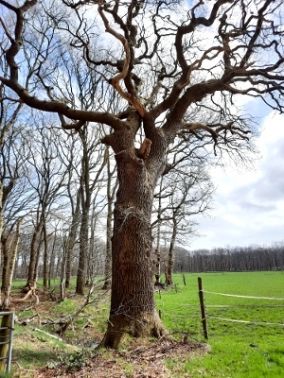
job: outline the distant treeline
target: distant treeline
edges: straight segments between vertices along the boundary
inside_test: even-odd
[[[249,247],[221,248],[211,250],[203,249],[205,250],[188,251],[182,248],[176,248],[175,271],[194,272],[227,271],[243,271],[278,270],[284,270],[284,244],[268,247],[251,246]]]

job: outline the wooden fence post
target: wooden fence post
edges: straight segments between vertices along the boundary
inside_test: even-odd
[[[1,321],[0,330],[0,375],[6,372],[9,373],[11,369],[12,349],[12,343],[14,324],[14,313],[5,311],[1,311],[0,316],[2,317]]]
[[[203,329],[204,338],[207,340],[208,338],[207,326],[205,309],[204,300],[203,290],[202,283],[202,278],[200,277],[198,277],[198,281],[199,297],[200,305],[201,317],[201,321]]]

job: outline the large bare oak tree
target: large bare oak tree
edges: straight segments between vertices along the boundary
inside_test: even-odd
[[[20,5],[11,0],[0,0],[3,16],[1,20],[1,48],[9,68],[9,75],[1,75],[0,81],[16,94],[22,102],[35,109],[58,114],[65,128],[78,129],[88,122],[110,126],[110,133],[101,141],[113,149],[117,163],[118,188],[114,214],[114,225],[112,243],[112,288],[110,318],[103,344],[108,347],[117,347],[124,332],[130,332],[136,336],[147,334],[159,336],[164,332],[154,307],[151,253],[152,244],[151,231],[151,214],[154,189],[158,179],[167,168],[166,159],[168,146],[184,133],[191,134],[193,138],[210,137],[214,146],[220,140],[229,147],[238,148],[238,141],[248,139],[248,129],[243,118],[230,108],[239,95],[259,97],[272,108],[282,111],[284,82],[283,67],[284,59],[282,38],[284,32],[281,23],[282,1],[276,0],[155,1],[131,0],[120,1],[86,0],[41,1],[33,0],[19,1]],[[65,95],[70,78],[64,76],[61,63],[66,48],[72,48],[81,58],[89,69],[101,76],[101,94],[93,98],[95,110],[90,111],[70,103]],[[114,112],[104,111],[104,100],[114,92],[122,99],[120,107]],[[29,89],[24,86],[27,65],[33,66]],[[142,134],[144,139],[139,147],[135,143]],[[61,90],[56,90],[54,84],[62,83]],[[22,49],[23,44],[27,46],[25,55]]]

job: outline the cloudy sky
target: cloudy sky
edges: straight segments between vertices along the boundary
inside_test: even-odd
[[[272,111],[259,102],[249,102],[245,107],[258,119],[259,135],[256,140],[256,146],[258,150],[258,154],[251,166],[236,165],[228,161],[224,167],[216,167],[211,169],[211,177],[216,188],[211,211],[205,216],[199,218],[198,237],[190,240],[190,249],[208,248],[232,246],[245,246],[253,244],[266,245],[276,242],[284,242],[284,116]]]

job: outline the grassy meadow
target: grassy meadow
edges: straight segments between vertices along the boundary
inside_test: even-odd
[[[207,355],[196,355],[189,359],[182,357],[167,358],[166,365],[173,378],[191,377],[260,378],[284,377],[284,326],[276,325],[252,324],[257,322],[284,323],[284,300],[260,300],[221,296],[205,293],[205,300],[207,316],[210,351]],[[39,324],[41,319],[58,319],[76,311],[83,298],[72,296],[61,303],[51,302],[41,302],[36,311],[32,309],[18,313],[19,320],[35,316],[35,323],[24,326],[16,325],[14,345],[15,376],[32,378],[34,369],[43,366],[56,366],[58,360],[72,366],[82,364],[89,355],[91,344],[98,342],[102,336],[106,325],[108,310],[108,297],[98,306],[91,305],[84,310],[67,332],[62,341],[48,335],[54,333],[54,327]],[[244,272],[242,273],[212,273],[186,274],[186,286],[180,273],[174,276],[175,287],[156,294],[156,303],[164,323],[172,335],[179,339],[186,338],[200,341],[204,340],[201,327],[197,283],[197,277],[202,276],[204,290],[244,295],[284,298],[284,272]],[[227,318],[253,322],[248,324],[226,321]],[[129,346],[129,338],[120,347],[126,351]],[[132,368],[128,362],[124,369],[131,372]],[[15,288],[19,288],[22,282],[15,282]],[[129,372],[125,376],[132,377]]]
[[[226,321],[217,318],[231,319],[257,322],[284,323],[284,272],[243,272],[239,273],[213,273],[199,274],[202,278],[204,290],[252,296],[281,297],[283,301],[271,300],[260,300],[221,296],[205,293],[205,299],[209,337],[208,342],[211,346],[211,351],[208,355],[194,358],[189,361],[169,360],[167,362],[173,373],[173,377],[232,377],[236,378],[247,377],[251,378],[270,377],[284,377],[284,326],[247,324]],[[188,333],[189,337],[199,340],[203,337],[200,322],[200,316],[198,304],[197,274],[186,274],[186,286],[184,286],[181,275],[176,275],[175,279],[177,291],[173,290],[157,296],[157,304],[162,314],[163,321],[172,332],[178,334]]]

